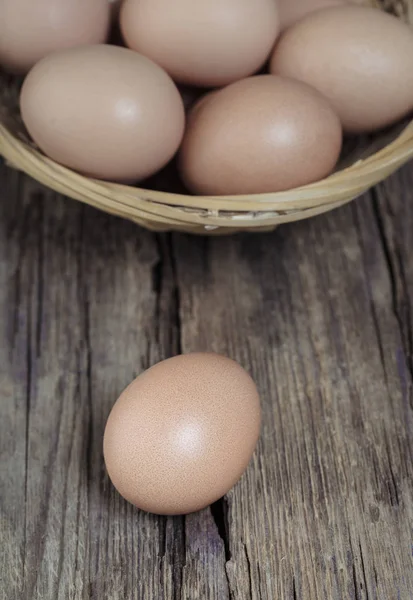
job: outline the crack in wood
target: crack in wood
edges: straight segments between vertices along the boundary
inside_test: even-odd
[[[42,331],[43,315],[44,281],[43,271],[44,259],[44,238],[43,234],[44,212],[44,195],[40,193],[35,193],[33,200],[36,206],[38,214],[37,222],[38,234],[37,276],[36,280],[37,286],[37,304],[36,327],[36,356],[39,357],[41,352]]]
[[[77,288],[79,305],[82,309],[81,313],[82,339],[83,343],[80,350],[78,374],[78,381],[79,389],[82,384],[82,378],[85,377],[86,381],[86,393],[87,409],[86,413],[87,423],[85,439],[83,444],[82,455],[84,457],[86,468],[86,492],[88,507],[90,502],[91,490],[90,484],[93,479],[94,471],[93,458],[94,436],[93,411],[92,355],[90,312],[90,305],[88,296],[87,277],[87,265],[85,249],[85,245],[86,233],[85,229],[86,207],[81,208],[79,220],[79,242],[77,246],[78,282]],[[88,561],[85,565],[85,575],[88,580],[93,569],[90,562],[90,555],[88,551]],[[93,587],[90,594],[93,598]],[[89,586],[85,585],[85,593],[86,591]]]
[[[184,584],[184,579],[185,571],[187,564],[187,560],[188,552],[187,548],[186,529],[186,517],[185,515],[181,517],[182,521],[182,536],[180,545],[182,558],[181,568],[179,569],[179,589],[176,585],[177,589],[176,597],[179,598],[181,597]],[[178,588],[180,593],[178,595]],[[187,600],[183,598],[182,600]]]
[[[369,589],[368,582],[367,584],[366,570],[364,556],[363,550],[361,545],[361,541],[359,539],[359,549],[361,562],[363,578],[364,586],[365,598],[366,600],[370,600]]]
[[[384,434],[384,447],[386,451],[386,456],[388,463],[388,465],[390,480],[387,481],[387,485],[389,492],[389,496],[391,505],[397,507],[400,503],[399,492],[398,488],[397,479],[394,472],[392,464],[392,459],[389,441],[387,435],[388,434]]]
[[[43,268],[43,251],[42,228],[43,221],[42,200],[42,194],[35,194],[31,199],[26,215],[33,211],[37,212],[36,224],[38,229],[37,236],[38,246],[36,270],[37,268],[37,278],[32,269],[30,283],[30,295],[28,300],[26,325],[27,329],[26,352],[26,421],[25,444],[25,511],[23,568],[25,585],[28,597],[33,594],[37,578],[29,577],[26,569],[28,545],[27,543],[28,527],[27,511],[28,507],[28,491],[30,470],[29,466],[30,446],[30,428],[32,404],[33,368],[33,361],[38,359],[40,355],[43,300],[43,283],[41,275]],[[35,298],[35,308],[36,320],[33,325],[33,314],[32,302]],[[19,301],[21,287],[19,283],[16,287]],[[17,280],[22,275],[20,266],[17,273]],[[17,335],[18,330],[15,324],[13,335]],[[27,244],[23,244],[23,254],[27,249]],[[31,220],[27,219],[26,226],[28,227]],[[33,326],[36,334],[33,341]],[[26,587],[29,578],[32,583]],[[28,235],[27,228],[22,230]],[[35,292],[33,288],[34,282],[36,282]],[[19,258],[22,262],[24,254]]]
[[[256,564],[257,568],[257,574],[258,584],[259,596],[260,600],[264,598],[265,598],[262,588],[262,582],[261,567],[259,562]]]
[[[26,416],[25,439],[25,472],[24,493],[25,507],[24,530],[23,555],[23,572],[24,582],[26,582],[28,576],[26,567],[28,542],[27,537],[28,520],[27,516],[28,506],[28,480],[30,471],[29,468],[29,452],[30,430],[31,401],[32,373],[32,363],[30,337],[31,324],[30,312],[30,308],[29,306],[28,315],[28,335],[26,351]]]
[[[33,268],[29,269],[28,291],[26,319],[26,417],[25,444],[25,481],[24,485],[25,503],[23,556],[24,589],[28,596],[33,593],[36,583],[36,574],[28,576],[27,567],[28,537],[28,521],[27,514],[28,508],[30,465],[30,444],[31,424],[32,396],[34,377],[34,362],[39,356],[39,345],[38,341],[41,327],[41,318],[39,324],[39,319],[41,315],[43,292],[39,285],[39,273],[41,272],[43,255],[38,248],[37,256],[34,256]],[[21,279],[23,275],[22,268],[24,260],[32,257],[27,257],[27,250],[29,246],[28,239],[30,235],[31,214],[34,210],[37,217],[34,220],[38,228],[36,237],[38,247],[42,244],[41,234],[42,214],[39,210],[39,203],[34,203],[34,199],[30,198],[25,214],[26,219],[22,231],[22,238],[24,242],[21,247],[16,277],[16,289],[17,301],[21,301]],[[13,326],[13,335],[18,336],[19,326],[18,320]],[[23,194],[23,187],[18,190]],[[37,320],[33,322],[34,313]]]
[[[396,238],[390,243],[386,229],[384,218],[382,212],[380,196],[377,187],[371,190],[373,213],[375,217],[389,275],[391,284],[393,309],[398,325],[403,346],[406,365],[409,372],[409,389],[408,394],[410,407],[413,411],[413,320],[408,300],[408,288],[404,268]]]
[[[253,588],[252,569],[251,560],[249,555],[248,548],[245,542],[242,542],[242,544],[247,564],[248,582],[249,597],[250,599],[251,600],[253,599]]]
[[[173,234],[166,234],[167,246],[170,256],[172,276],[174,285],[173,290],[174,311],[173,315],[174,319],[174,323],[177,333],[177,337],[176,344],[177,342],[176,354],[182,354],[183,350],[182,330],[181,307],[181,297],[180,284],[178,274],[178,261],[175,248]]]
[[[154,234],[154,240],[157,252],[157,259],[152,268],[152,288],[155,298],[154,323],[154,331],[153,335],[159,346],[162,346],[165,354],[164,358],[182,353],[182,335],[180,286],[177,269],[177,260],[175,252],[174,240],[172,234],[166,233],[162,234]],[[168,322],[168,331],[162,330],[161,329],[166,316],[162,313],[167,312]],[[148,367],[151,366],[148,360]]]
[[[165,557],[167,545],[167,517],[160,517],[159,520],[159,527],[160,531],[159,540],[159,558],[161,562]]]
[[[62,496],[63,500],[63,505],[60,526],[60,532],[58,555],[59,555],[57,569],[54,596],[58,599],[60,584],[62,580],[64,565],[64,549],[66,529],[67,501],[68,479],[67,472],[66,474]],[[75,416],[72,423],[72,427],[70,435],[70,439],[73,441],[76,422]],[[70,463],[70,456],[69,458],[69,465]]]
[[[373,298],[369,275],[368,270],[365,264],[365,260],[363,260],[363,264],[366,276],[365,279],[367,290],[373,325],[375,332],[378,345],[379,353],[387,388],[389,390],[387,371],[385,361],[385,354],[379,320],[375,304]],[[362,228],[359,217],[357,207],[353,211],[359,243],[361,248],[363,248],[363,243]]]
[[[354,555],[352,555],[352,580],[354,589],[355,597],[354,595],[355,600],[361,600],[360,596],[359,595],[359,587],[357,579],[356,569],[354,559]]]
[[[296,579],[294,576],[292,581],[293,591],[293,600],[298,600],[298,598],[296,586]]]
[[[210,510],[216,526],[219,535],[223,543],[225,552],[225,559],[228,563],[232,558],[232,554],[230,548],[229,534],[228,511],[228,503],[225,497],[223,497],[210,506]]]
[[[163,281],[165,274],[165,260],[164,251],[161,234],[154,234],[154,239],[158,253],[157,260],[152,269],[152,290],[155,295],[154,326],[154,336],[159,345],[160,336],[161,316],[161,298],[163,286]],[[147,362],[146,369],[151,366],[149,357],[147,357]]]
[[[79,226],[80,238],[80,242],[78,248],[78,283],[79,305],[83,308],[82,312],[83,318],[82,328],[83,350],[81,360],[81,369],[79,369],[78,376],[81,376],[83,369],[85,370],[86,384],[86,393],[88,404],[88,423],[87,432],[84,450],[86,463],[87,475],[87,482],[90,482],[93,474],[92,456],[93,436],[93,419],[92,421],[93,409],[92,402],[93,398],[92,375],[92,356],[90,326],[90,309],[87,288],[86,263],[84,253],[85,225],[85,207],[82,207]],[[83,357],[85,361],[83,365]]]

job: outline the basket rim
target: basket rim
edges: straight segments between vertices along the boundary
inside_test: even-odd
[[[335,195],[335,201],[339,201],[342,195],[357,193],[361,187],[369,187],[400,166],[413,158],[413,118],[403,129],[396,139],[379,151],[364,159],[360,159],[350,166],[336,172],[320,181],[287,191],[259,194],[206,196],[165,192],[89,178],[73,171],[57,163],[44,155],[32,146],[14,135],[0,121],[0,152],[11,165],[36,177],[36,171],[48,171],[54,181],[57,178],[70,189],[72,183],[77,190],[82,183],[86,190],[109,197],[116,195],[117,201],[131,209],[128,197],[134,200],[133,205],[140,198],[158,205],[198,210],[258,211],[304,209],[331,203]]]

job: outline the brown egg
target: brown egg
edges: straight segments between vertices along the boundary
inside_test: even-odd
[[[317,10],[333,6],[338,6],[344,4],[343,0],[278,0],[279,13],[280,19],[280,26],[282,31],[288,28],[308,14]]]
[[[189,116],[187,129],[179,157],[180,170],[187,187],[195,193],[209,195],[228,195],[273,192],[294,188],[320,179],[331,173],[340,154],[342,135],[340,122],[327,101],[317,91],[302,83],[269,75],[263,75],[243,80],[203,98],[194,108]]]
[[[249,463],[259,435],[261,414],[258,394],[255,384],[245,370],[232,360],[216,354],[195,353],[175,357],[157,364],[138,377],[122,394],[114,406],[107,422],[104,438],[104,455],[107,469],[112,482],[123,497],[141,509],[158,514],[184,514],[199,510],[219,499],[238,481]]]
[[[31,136],[45,154],[63,165],[93,177],[117,181],[132,181],[145,178],[162,168],[176,152],[183,136],[185,120],[183,102],[178,90],[166,72],[146,58],[130,50],[113,46],[98,45],[74,49],[54,54],[40,61],[29,74],[24,83],[21,95],[21,111],[24,122]]]
[[[88,44],[102,43],[107,39],[110,17],[110,12],[107,0],[0,0],[0,64],[10,71],[25,73],[38,61],[51,53],[63,49]]]
[[[398,19],[377,9],[357,6],[343,6],[315,12],[303,19],[284,33],[275,49],[270,68],[272,73],[295,78],[315,87],[329,99],[340,118],[346,131],[355,133],[371,131],[392,124],[413,109],[413,33],[411,28]]]
[[[121,10],[120,24],[127,46],[147,56],[159,64],[178,82],[188,84],[208,87],[221,86],[250,75],[260,69],[270,54],[279,30],[277,5],[273,0],[125,0]]]

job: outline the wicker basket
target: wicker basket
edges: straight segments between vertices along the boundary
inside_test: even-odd
[[[162,190],[180,190],[173,170],[168,170],[153,179],[147,189],[126,186],[89,179],[60,166],[40,153],[30,141],[19,118],[18,105],[18,93],[20,81],[0,73],[0,153],[10,165],[24,172],[55,191],[105,211],[131,220],[152,230],[178,230],[196,233],[231,233],[244,230],[269,230],[280,224],[310,217],[326,212],[351,201],[388,176],[413,157],[413,121],[407,121],[375,136],[365,136],[346,142],[340,163],[335,173],[323,181],[286,192],[243,196],[209,197],[192,196],[182,193],[171,193]],[[413,25],[413,0],[385,0],[371,3],[392,12]]]

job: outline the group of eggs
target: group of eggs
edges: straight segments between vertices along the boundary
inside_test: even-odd
[[[8,71],[27,74],[21,92],[21,114],[29,134],[40,149],[57,162],[89,177],[128,183],[140,182],[158,171],[177,155],[178,167],[186,187],[195,194],[222,195],[274,192],[290,189],[323,179],[334,170],[341,152],[343,134],[356,134],[384,128],[413,111],[413,29],[388,13],[342,0],[161,0],[0,0],[0,64]],[[125,47],[108,42],[114,21],[119,24]],[[188,93],[188,87],[205,91],[201,93]],[[189,97],[197,102],[184,102]]]

